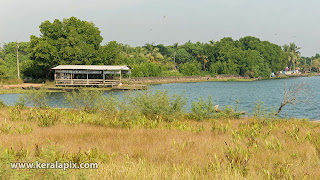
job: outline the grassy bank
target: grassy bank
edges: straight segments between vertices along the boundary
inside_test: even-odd
[[[111,121],[103,118],[98,114],[88,114],[84,112],[72,110],[34,109],[24,109],[21,114],[22,119],[15,119],[13,108],[5,108],[0,110],[1,134],[1,168],[0,177],[12,179],[41,178],[59,179],[64,178],[77,179],[81,178],[108,179],[210,179],[239,179],[243,178],[254,179],[315,179],[319,177],[320,159],[320,129],[319,124],[300,120],[279,120],[252,118],[240,119],[228,118],[208,119],[200,121],[190,120],[180,120],[168,122],[145,119],[145,121],[133,126],[117,125],[122,123],[115,119]],[[99,168],[91,170],[39,170],[11,169],[9,162],[33,162],[38,161],[45,162],[52,162],[56,161],[65,162],[99,162]],[[52,118],[56,123],[45,125],[46,118]],[[99,125],[94,121],[104,122]]]
[[[100,91],[81,91],[70,93],[66,98],[69,104],[76,109],[63,109],[47,108],[44,94],[25,96],[24,100],[12,107],[1,107],[0,112],[0,138],[1,142],[0,151],[1,163],[0,177],[10,179],[27,179],[31,178],[50,179],[315,179],[319,177],[320,161],[320,124],[296,119],[280,119],[270,114],[264,113],[257,107],[253,118],[241,118],[236,108],[226,107],[217,112],[211,99],[197,101],[193,103],[192,109],[188,112],[184,111],[185,98],[181,95],[170,96],[165,92],[142,92],[135,96],[129,96],[121,100],[114,96],[102,98]],[[63,170],[59,169],[10,169],[10,162],[36,162],[34,161],[49,162],[96,162],[100,165],[98,169]],[[33,103],[37,108],[24,107],[25,102]]]
[[[45,84],[40,87],[22,87],[2,88],[0,86],[0,94],[17,94],[34,93],[38,91],[44,92],[42,91],[44,91],[48,93],[57,92],[67,92],[76,91],[80,89],[82,89],[90,91],[108,91],[112,89],[111,87],[105,87],[101,88],[93,87],[57,87],[54,85],[47,85]]]
[[[244,78],[240,79],[241,78],[237,79],[233,78],[225,79],[212,78],[208,80],[190,80],[174,81],[157,81],[149,82],[146,84],[151,85],[160,84],[177,83],[186,83],[203,82],[229,82],[233,81],[240,82],[249,82],[258,80],[253,78],[247,79]]]

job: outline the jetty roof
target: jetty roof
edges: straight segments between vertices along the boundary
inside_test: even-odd
[[[60,65],[53,68],[51,69],[58,70],[128,70],[133,69],[129,66],[125,66],[127,65],[122,66],[114,65]]]

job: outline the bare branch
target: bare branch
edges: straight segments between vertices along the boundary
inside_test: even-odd
[[[276,115],[280,113],[282,109],[285,105],[290,104],[296,105],[299,102],[305,102],[302,100],[298,99],[299,95],[304,94],[305,94],[309,93],[310,89],[305,82],[302,83],[298,85],[295,83],[294,83],[290,86],[288,90],[287,91],[286,85],[286,81],[285,79],[284,86],[284,94],[283,101],[282,101],[277,113],[276,114]]]

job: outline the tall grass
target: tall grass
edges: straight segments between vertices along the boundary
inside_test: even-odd
[[[265,121],[261,118],[231,119],[214,120],[214,125],[209,121],[190,121],[191,128],[201,124],[205,130],[200,132],[194,131],[178,131],[159,127],[155,129],[144,129],[134,128],[130,129],[110,128],[85,124],[79,125],[62,125],[64,116],[55,126],[41,127],[31,121],[22,122],[29,126],[24,129],[33,128],[31,132],[18,134],[14,127],[19,127],[16,121],[0,126],[1,133],[0,138],[1,143],[0,150],[1,166],[0,175],[1,179],[30,179],[34,178],[49,179],[175,179],[315,179],[319,178],[320,158],[320,124],[299,120],[281,121]],[[95,162],[99,163],[99,169],[86,170],[82,169],[77,170],[41,169],[25,170],[11,169],[9,162],[56,162]],[[92,117],[96,114],[88,113],[82,116]],[[4,123],[6,115],[0,118],[0,123]],[[176,121],[163,123],[174,124]],[[67,110],[74,112],[79,112],[79,110]],[[61,115],[67,112],[60,111]],[[49,109],[41,109],[42,112]],[[0,109],[0,113],[6,112]],[[79,113],[70,113],[79,115]]]
[[[74,91],[74,92],[65,94],[66,101],[72,108],[78,109],[87,113],[103,113],[105,117],[100,120],[128,122],[137,121],[151,120],[160,121],[172,121],[181,119],[185,119],[188,115],[191,120],[199,120],[212,118],[231,117],[237,117],[241,116],[234,109],[226,107],[218,112],[215,111],[215,108],[211,96],[207,102],[201,98],[197,103],[194,100],[190,114],[186,110],[187,99],[183,94],[177,95],[171,95],[166,91],[143,91],[135,93],[134,95],[130,94],[121,98],[113,95],[107,96],[103,95],[103,93],[99,91],[87,91],[80,89],[78,92]],[[104,122],[100,122],[100,124],[105,124]]]
[[[5,107],[7,106],[0,98],[0,108]]]

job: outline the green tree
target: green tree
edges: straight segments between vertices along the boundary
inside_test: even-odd
[[[261,41],[258,38],[250,36],[249,36],[244,37],[239,39],[240,46],[243,50],[247,51],[248,50],[255,50],[259,52],[262,56],[264,60],[268,65],[271,70],[276,72],[277,71],[282,70],[287,64],[287,57],[285,53],[282,50],[280,46],[273,44],[267,41]]]
[[[17,54],[16,50],[17,44],[16,42],[10,42],[5,44],[4,45],[3,54],[5,63],[4,64],[4,65],[6,69],[6,74],[9,79],[16,79],[17,77]],[[23,72],[27,63],[30,62],[28,50],[29,46],[29,42],[19,42],[19,49],[18,47],[19,55],[19,64],[20,72]],[[23,73],[22,76],[23,78]]]
[[[195,61],[191,62],[193,63],[189,62],[185,63],[179,66],[179,72],[186,76],[199,75],[201,70],[201,64],[199,62]]]
[[[100,48],[100,55],[101,59],[97,59],[97,62],[93,63],[96,64],[101,64],[114,65],[118,65],[122,63],[122,59],[126,56],[129,55],[124,51],[124,47],[121,43],[117,43],[116,41],[112,41],[108,43]]]
[[[5,58],[5,53],[3,48],[0,43],[0,58],[3,59]]]
[[[288,65],[291,71],[292,67],[293,67],[294,71],[295,69],[296,63],[299,62],[300,58],[300,52],[298,51],[300,48],[301,47],[297,47],[295,43],[290,43],[289,45],[285,44],[284,46],[283,44],[283,49],[286,54],[287,54],[288,58]]]
[[[81,65],[90,64],[100,64],[100,53],[99,55],[100,44],[103,39],[100,34],[100,30],[91,22],[83,21],[72,16],[71,18],[61,21],[57,19],[52,22],[46,21],[40,24],[40,28],[41,36],[37,37],[33,35],[30,38],[30,57],[33,62],[32,68],[29,68],[25,70],[28,75],[34,78],[44,78],[48,79],[53,77],[51,77],[50,69],[55,66],[61,64],[83,64]]]
[[[164,58],[160,52],[159,53],[159,48],[155,46],[154,47],[154,43],[146,43],[144,47],[145,48],[147,52],[146,57],[147,58],[149,62],[154,62],[158,63],[164,59]]]
[[[164,68],[164,67],[154,62],[145,62],[147,63],[135,64],[133,65],[132,74],[133,77],[146,77],[161,76],[162,72]]]
[[[0,80],[4,79],[8,79],[7,71],[7,67],[5,62],[1,57],[0,59]]]
[[[178,43],[174,43],[173,47],[174,51],[173,58],[173,62],[174,70],[176,70],[176,54],[179,46]]]
[[[195,58],[190,54],[183,48],[179,48],[176,53],[176,60],[177,64],[183,64],[187,62],[192,62]]]
[[[312,62],[312,69],[317,72],[319,72],[320,70],[320,58],[316,59],[315,58]]]

